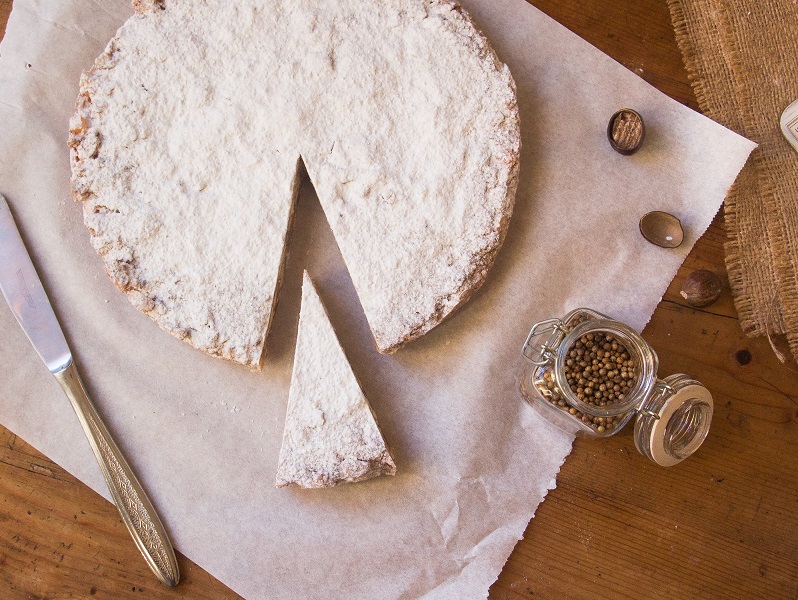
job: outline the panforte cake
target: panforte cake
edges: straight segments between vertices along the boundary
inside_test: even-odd
[[[165,330],[208,353],[258,368],[280,285],[285,245],[298,188],[298,173],[304,164],[342,253],[380,352],[390,352],[435,327],[482,284],[505,235],[517,185],[520,138],[514,79],[462,8],[451,0],[203,0],[135,0],[136,12],[120,29],[81,81],[76,113],[70,123],[72,186],[95,246],[110,277],[137,308],[152,317]]]

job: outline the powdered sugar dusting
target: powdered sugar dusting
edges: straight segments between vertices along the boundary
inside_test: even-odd
[[[511,211],[517,179],[520,138],[513,80],[468,18],[454,2],[411,0],[330,0],[173,2],[147,2],[120,30],[82,82],[77,112],[70,125],[74,195],[84,202],[85,220],[110,276],[135,304],[167,330],[206,352],[255,366],[259,363],[279,281],[286,234],[296,192],[297,161],[302,156],[342,252],[379,348],[388,352],[433,328],[481,284],[501,243]]]
[[[296,351],[283,438],[276,478],[277,487],[282,487],[291,483],[307,488],[331,487],[341,482],[355,482],[382,475],[395,475],[396,467],[379,430],[370,406],[359,385],[339,344],[319,298],[306,272],[305,274]]]

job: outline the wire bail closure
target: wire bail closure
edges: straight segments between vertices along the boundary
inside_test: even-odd
[[[671,396],[677,392],[670,384],[663,380],[657,380],[652,390],[652,395],[644,398],[640,407],[636,410],[639,414],[653,418],[655,420],[660,420],[661,416],[660,414],[645,407],[651,397],[656,393],[663,395],[667,394]]]
[[[533,365],[540,366],[551,364],[554,360],[556,356],[556,351],[565,335],[566,331],[562,320],[558,319],[548,319],[534,324],[531,329],[522,348],[522,353],[525,358],[530,361]],[[550,333],[549,338],[541,344],[537,345],[541,337],[545,336]]]

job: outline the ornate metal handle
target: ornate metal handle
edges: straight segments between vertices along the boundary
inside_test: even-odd
[[[129,465],[117,446],[88,396],[74,363],[70,363],[68,367],[54,375],[72,404],[86,434],[112,496],[125,525],[150,568],[163,584],[174,587],[179,581],[179,570],[172,545],[157,513]]]

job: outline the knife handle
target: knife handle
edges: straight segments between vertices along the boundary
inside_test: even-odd
[[[156,511],[96,410],[85,389],[74,362],[54,375],[69,399],[87,436],[106,482],[124,523],[148,565],[161,582],[171,587],[176,585],[180,578],[178,565],[172,545]]]

